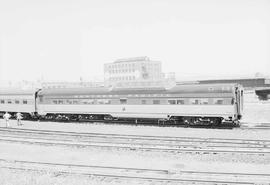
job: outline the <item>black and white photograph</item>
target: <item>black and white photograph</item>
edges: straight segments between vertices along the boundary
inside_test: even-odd
[[[206,185],[270,185],[270,0],[22,0],[0,0],[0,185]]]

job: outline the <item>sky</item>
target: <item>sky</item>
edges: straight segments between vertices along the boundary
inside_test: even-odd
[[[175,72],[178,79],[182,80],[211,76],[221,78],[225,76],[252,76],[257,72],[270,76],[270,0],[134,0],[7,0],[0,0],[0,83],[26,80],[31,81],[41,80],[48,81],[77,81],[81,78],[86,81],[102,78],[104,63],[112,62],[120,58],[147,56],[153,60],[161,61],[163,72]]]

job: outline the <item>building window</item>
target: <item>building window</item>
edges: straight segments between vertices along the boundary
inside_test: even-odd
[[[153,100],[153,104],[160,104],[160,100]]]
[[[270,84],[270,79],[265,79],[265,84]]]

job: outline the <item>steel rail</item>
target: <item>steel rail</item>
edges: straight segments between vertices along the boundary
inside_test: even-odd
[[[254,185],[254,183],[253,182],[241,181],[228,181],[212,180],[208,180],[184,179],[172,178],[144,177],[133,176],[123,175],[109,175],[98,173],[83,173],[77,172],[61,171],[57,171],[57,173],[69,175],[73,175],[92,176],[101,177],[115,179],[130,179],[134,180],[153,181],[164,182],[190,183],[194,184],[195,183],[201,183],[208,184],[210,183],[215,185],[222,184],[220,185],[229,184],[246,185],[251,184],[249,185]],[[40,169],[36,169],[17,167],[4,167],[0,166],[0,168],[15,170],[31,171],[36,172],[41,172],[48,173],[48,170]]]
[[[181,178],[169,178],[166,176],[171,175],[170,171],[166,170],[155,169],[137,168],[116,167],[108,166],[102,166],[82,165],[74,164],[52,163],[45,162],[23,161],[16,160],[12,161],[8,161],[4,159],[0,159],[3,162],[17,164],[17,163],[29,165],[40,165],[38,167],[42,167],[42,169],[38,169],[37,170],[37,166],[33,167],[22,167],[6,166],[0,165],[0,168],[3,168],[17,170],[33,171],[40,172],[51,172],[51,173],[55,172],[63,174],[93,176],[111,178],[131,179],[153,181],[179,182],[203,183],[222,184],[226,183],[229,184],[254,184],[254,180],[251,182],[239,180],[235,181],[231,180],[232,177],[229,177],[230,180],[206,180],[198,178],[194,179],[179,177]],[[239,177],[244,176],[253,176],[252,179],[256,176],[260,178],[265,177],[267,178],[270,177],[270,174],[265,174],[243,173],[237,173],[215,172],[209,172],[179,171],[179,176],[183,175],[183,173],[192,174],[196,173],[196,174],[218,175],[224,176],[226,179],[230,175],[237,179],[235,176]],[[90,168],[108,169],[110,170],[110,174],[102,172],[79,172],[78,168]],[[145,174],[139,174],[133,175],[128,173],[137,172],[139,171],[152,172],[157,173],[158,177],[153,177],[152,173],[150,177]],[[68,170],[58,169],[48,168],[50,169],[44,169],[44,166],[49,166],[54,167],[52,166],[68,167]],[[111,170],[122,170],[124,174],[125,175],[113,174]],[[161,173],[166,177],[160,177]],[[260,182],[263,180],[259,180]]]
[[[190,148],[230,148],[253,149],[270,149],[270,147],[266,147],[265,145],[261,146],[231,146],[223,145],[225,146],[219,145],[199,145],[199,146],[195,144],[169,144],[171,143],[160,144],[161,140],[157,143],[151,143],[135,142],[131,142],[129,138],[129,142],[125,142],[121,141],[122,142],[117,141],[113,141],[111,138],[109,141],[104,141],[86,140],[82,140],[78,139],[76,142],[81,143],[91,143],[108,144],[112,144],[125,145],[138,145],[162,147],[166,147],[185,148],[189,147]],[[68,138],[43,138],[36,136],[23,136],[19,135],[19,136],[12,135],[8,135],[4,134],[3,136],[0,132],[0,138],[8,138],[15,139],[13,138],[28,139],[36,139],[50,141],[72,142],[75,142],[74,140],[74,138],[66,139]],[[242,145],[246,145],[246,143],[242,143]],[[191,143],[192,143],[192,141],[188,142]]]
[[[205,149],[189,149],[183,148],[185,149],[177,148],[164,148],[152,147],[132,146],[118,146],[113,144],[109,145],[92,144],[72,143],[58,142],[38,141],[21,140],[20,138],[19,140],[13,139],[1,139],[0,137],[0,142],[18,143],[25,144],[33,144],[47,146],[59,146],[72,147],[83,148],[87,147],[108,148],[112,148],[125,149],[132,150],[155,151],[170,152],[174,152],[183,153],[181,152],[189,153],[193,152],[198,153],[202,153],[207,154],[212,153],[216,154],[217,153],[230,153],[253,154],[266,155],[270,154],[270,151],[259,151],[239,150],[225,150]]]
[[[91,168],[111,169],[123,170],[140,171],[146,171],[168,174],[175,173],[175,172],[171,172],[168,170],[160,169],[140,168],[121,167],[117,166],[107,166],[87,165],[83,164],[63,163],[58,163],[40,162],[36,161],[16,160],[9,160],[1,158],[0,157],[0,161],[5,162],[17,163],[36,164],[48,165],[61,166],[72,167]],[[183,173],[196,174],[205,174],[224,175],[230,175],[249,176],[262,176],[269,177],[270,179],[270,172],[269,174],[263,173],[241,173],[223,172],[201,171],[181,170],[176,172]]]
[[[225,138],[197,137],[184,137],[174,136],[176,137],[170,136],[158,136],[140,135],[120,134],[103,133],[83,132],[76,132],[62,131],[46,130],[28,129],[10,128],[0,127],[0,131],[11,132],[12,132],[32,133],[48,135],[46,134],[59,135],[63,135],[81,137],[96,137],[115,138],[131,139],[146,140],[144,139],[151,140],[156,140],[160,141],[162,138],[162,141],[173,141],[178,142],[176,141],[187,142],[197,142],[205,142],[211,140],[212,143],[216,142],[217,143],[226,143],[231,144],[235,141],[239,141],[233,143],[237,144],[244,144],[242,143],[248,144],[250,144],[246,142],[256,142],[254,143],[249,143],[254,145],[259,142],[269,143],[270,145],[270,140],[263,140],[243,139],[229,139]]]

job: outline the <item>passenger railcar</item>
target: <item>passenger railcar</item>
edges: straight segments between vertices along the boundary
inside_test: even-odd
[[[55,118],[66,119],[99,119],[103,120],[109,119],[128,120],[151,119],[166,122],[172,122],[182,124],[192,125],[197,124],[218,125],[223,122],[238,123],[242,116],[243,104],[243,91],[242,87],[236,84],[214,84],[204,85],[197,84],[193,85],[182,85],[176,86],[170,89],[158,88],[141,88],[134,89],[116,88],[112,89],[104,88],[51,89],[44,89],[37,93],[37,103],[36,110],[38,114],[46,118],[57,119]]]
[[[36,107],[35,96],[37,92],[33,90],[9,89],[11,88],[7,89],[0,89],[0,114],[3,115],[6,111],[10,113],[13,117],[17,112],[21,112],[25,118],[27,117],[31,117],[35,114],[36,110]]]

